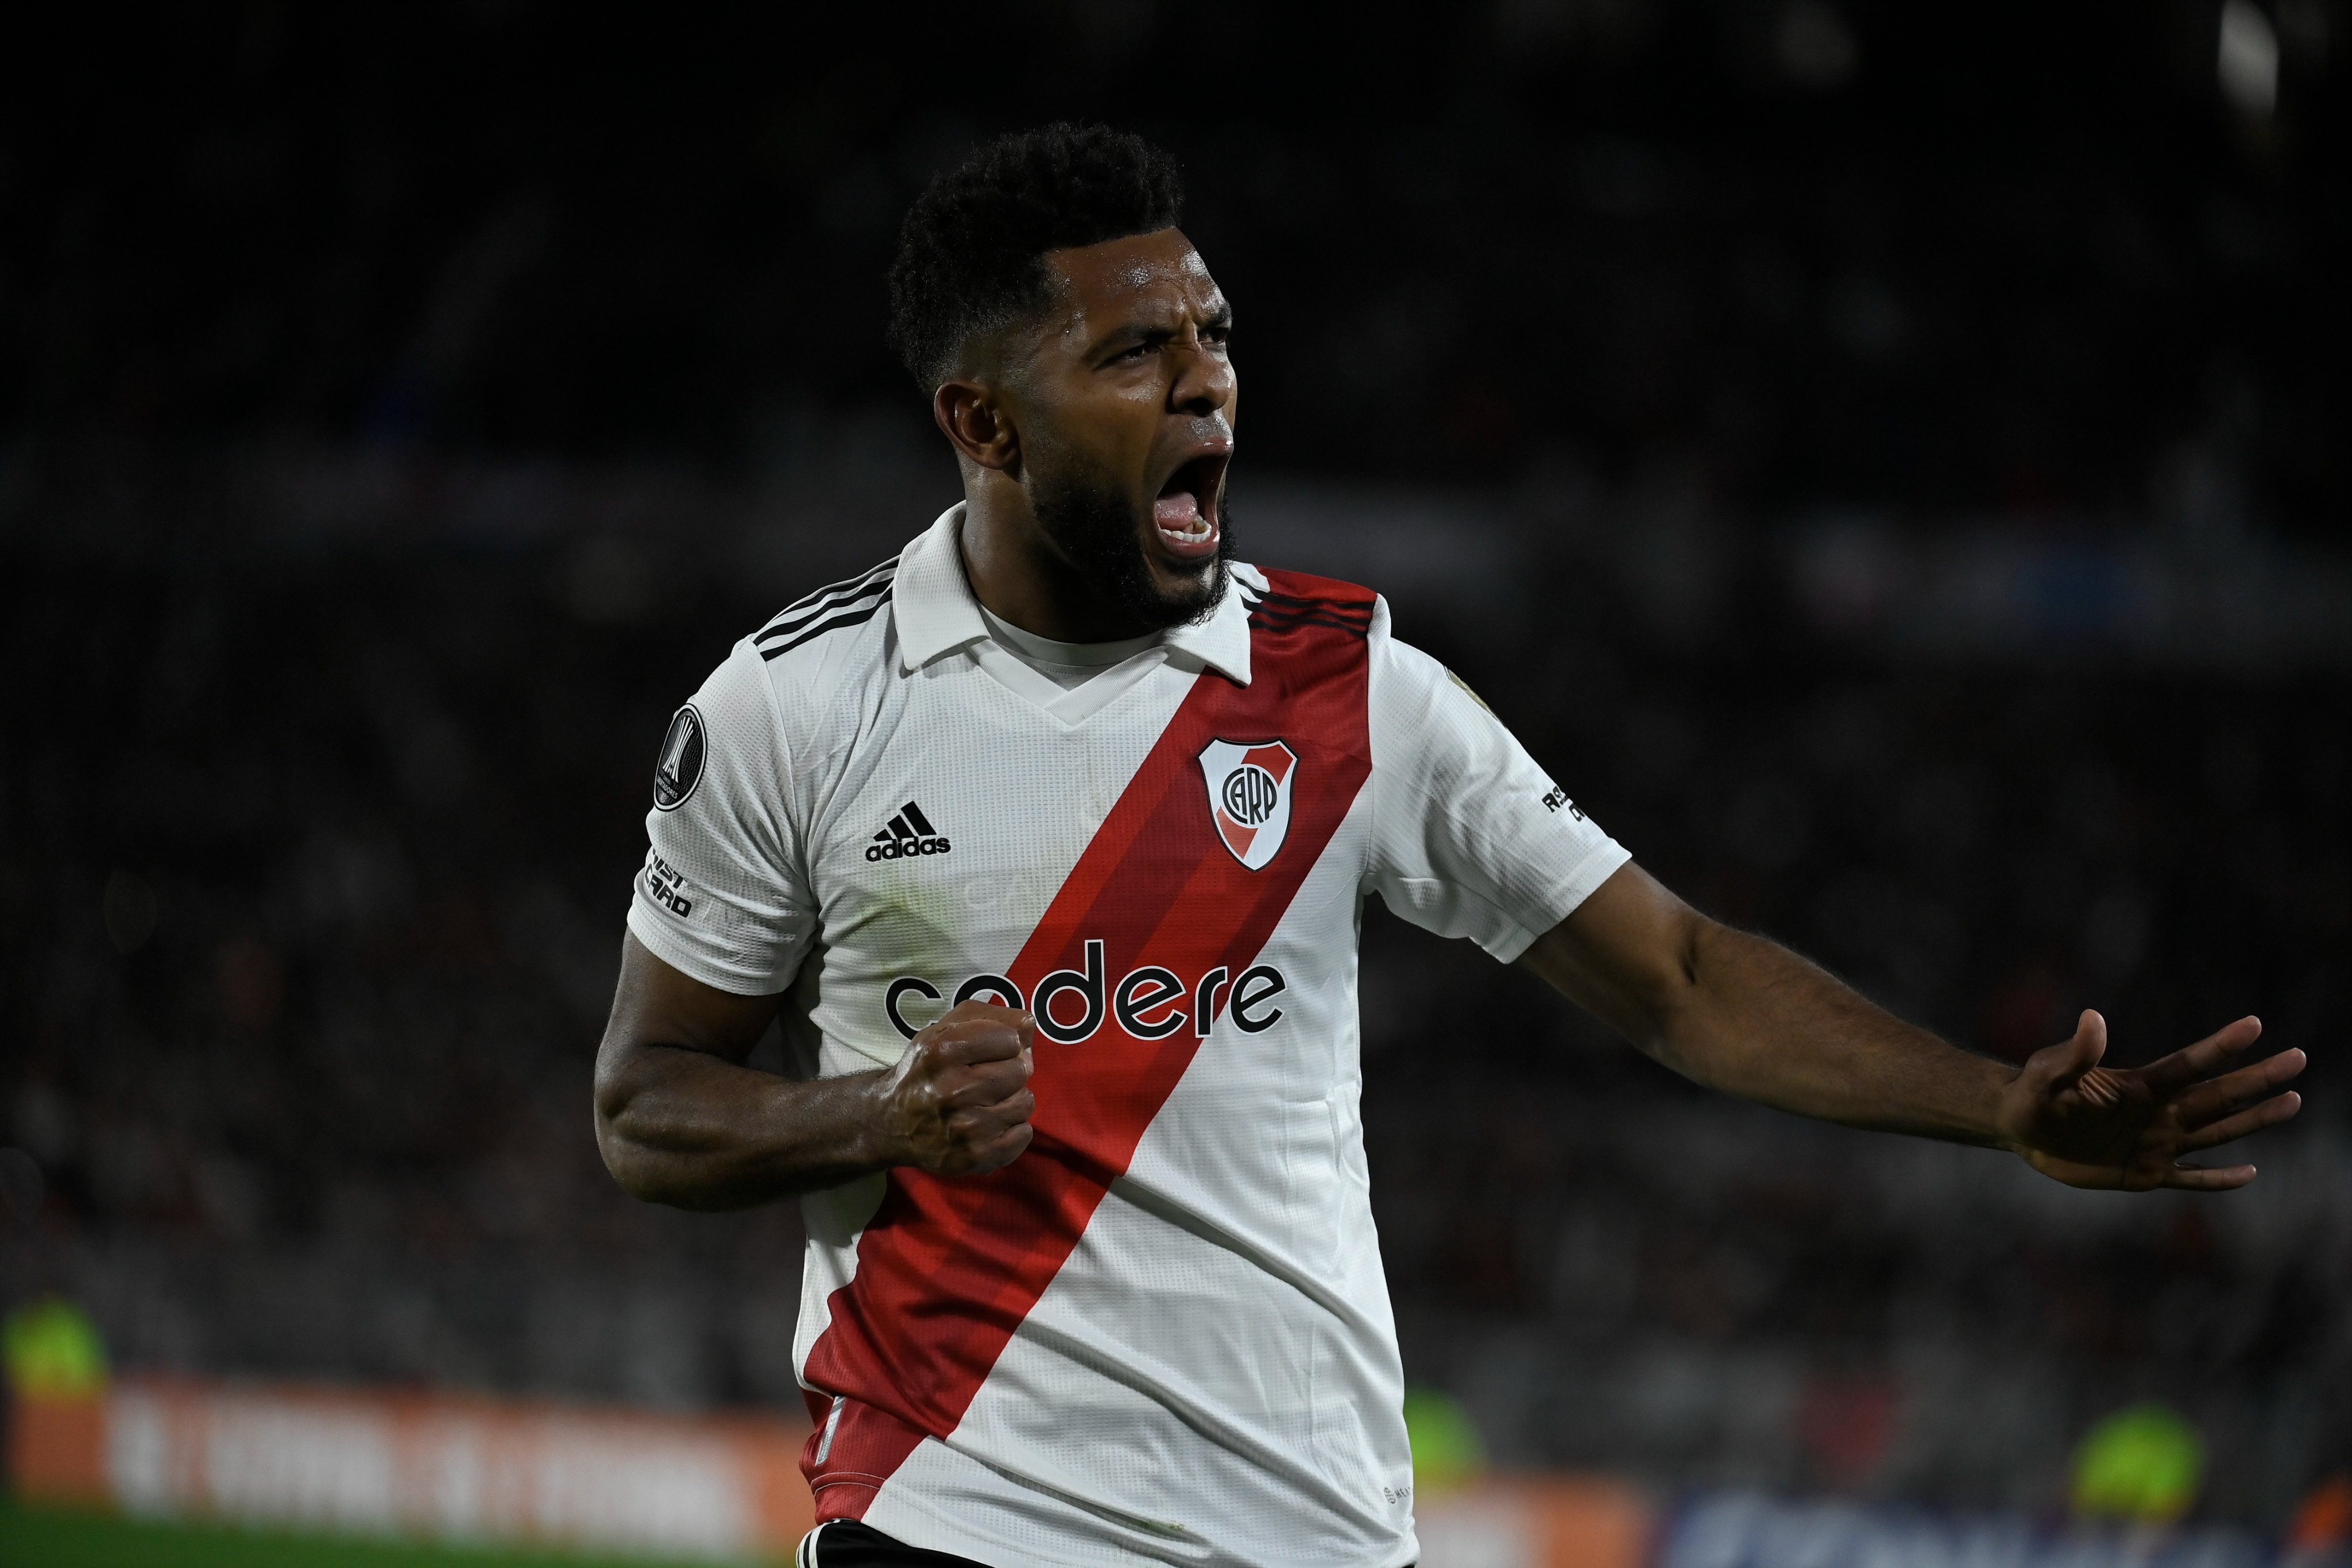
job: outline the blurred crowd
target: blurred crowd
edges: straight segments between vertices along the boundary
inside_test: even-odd
[[[1816,624],[1760,535],[1701,615],[1661,620],[1642,606],[1643,497],[1586,486],[1570,527],[1544,490],[1421,499],[1430,515],[1334,532],[1346,495],[1238,479],[1235,513],[1265,556],[1333,570],[1354,549],[1395,587],[1400,629],[1462,671],[1600,821],[1703,908],[1790,941],[1908,1017],[2009,1060],[2063,1037],[2080,1006],[2106,1011],[2122,1061],[2168,1051],[2249,1009],[2319,1058],[2308,1124],[2269,1137],[2253,1193],[2183,1201],[2065,1193],[2001,1156],[1818,1128],[1698,1095],[1482,954],[1369,916],[1363,999],[1374,1195],[1413,1375],[1457,1394],[1507,1461],[1629,1468],[1659,1479],[1845,1488],[2032,1507],[2063,1493],[2066,1445],[2106,1406],[2157,1394],[2194,1413],[2214,1442],[2216,1507],[2273,1517],[2352,1439],[2352,1161],[2325,1042],[2346,1007],[2352,866],[2339,810],[2352,761],[2352,680],[2331,666],[2237,674],[2147,668],[2096,649],[2003,664],[1858,644]],[[587,1093],[657,740],[668,710],[775,601],[887,549],[939,501],[874,485],[783,509],[702,482],[635,477],[642,526],[577,537],[563,527],[625,481],[587,473],[535,491],[553,511],[499,533],[448,497],[501,490],[478,476],[400,488],[445,501],[350,536],[275,537],[189,509],[125,532],[104,519],[124,494],[68,462],[33,461],[9,538],[5,961],[12,1230],[0,1285],[14,1299],[60,1289],[90,1305],[126,1364],[447,1383],[687,1405],[789,1400],[798,1221],[788,1207],[738,1218],[667,1214],[627,1201],[599,1168]],[[272,487],[215,476],[188,491],[252,496]],[[81,524],[42,538],[29,517]]]

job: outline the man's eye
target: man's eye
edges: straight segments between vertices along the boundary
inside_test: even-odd
[[[1139,359],[1156,350],[1157,345],[1146,342],[1135,345],[1124,350],[1114,357],[1118,360],[1131,360]]]

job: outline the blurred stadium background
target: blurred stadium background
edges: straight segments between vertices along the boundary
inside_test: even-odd
[[[1646,864],[1706,909],[1782,937],[1950,1039],[2016,1058],[2101,1006],[2127,1059],[2168,1050],[2248,1009],[2315,1059],[2303,1120],[2262,1141],[2255,1189],[2202,1202],[2069,1193],[1996,1156],[1819,1128],[1696,1093],[1485,958],[1368,915],[1364,999],[1374,1192],[1409,1364],[1454,1468],[1621,1478],[1656,1500],[1822,1500],[2049,1523],[2066,1515],[2095,1423],[2138,1410],[2194,1461],[2149,1507],[2317,1561],[2351,1528],[2352,1254],[2352,1155],[2337,1038],[2352,1001],[2351,213],[2342,0],[1900,6],[1879,0],[1533,0],[1294,10],[1113,0],[901,14],[864,36],[793,14],[593,16],[522,0],[399,6],[177,5],[112,16],[19,14],[0,58],[0,1309],[70,1301],[123,1374],[514,1396],[674,1413],[797,1412],[788,1351],[800,1268],[793,1211],[697,1218],[634,1205],[604,1176],[589,1134],[588,1084],[662,724],[731,641],[787,599],[887,554],[956,496],[954,469],[882,346],[881,267],[910,193],[980,135],[1053,117],[1105,118],[1162,140],[1188,165],[1193,235],[1236,303],[1249,414],[1233,507],[1246,555],[1370,582]],[[31,1555],[35,1514],[0,1516]]]

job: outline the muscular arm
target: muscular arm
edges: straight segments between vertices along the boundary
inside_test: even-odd
[[[1519,960],[1661,1063],[1702,1084],[1797,1113],[1853,1125],[1990,1145],[2001,1142],[1996,1121],[2000,1092],[2016,1071],[1962,1051],[1879,1009],[1815,965],[1782,946],[1702,916],[1639,868],[1629,863]]]
[[[2240,1067],[2237,1060],[2261,1032],[2249,1018],[2143,1069],[2104,1069],[2105,1022],[2086,1011],[2074,1039],[2037,1053],[2021,1069],[1975,1057],[1893,1017],[1790,950],[1701,916],[1636,866],[1625,865],[1519,961],[1665,1065],[1701,1083],[1794,1113],[1853,1125],[2011,1149],[2053,1177],[2078,1186],[2231,1187],[2252,1179],[2252,1166],[2204,1169],[2179,1160],[2293,1116],[2300,1098],[2272,1092],[2303,1068],[2297,1050]]]
[[[739,1208],[844,1182],[896,1165],[949,1174],[976,1174],[1006,1165],[1028,1145],[1034,1098],[1027,1087],[1034,1025],[1028,1014],[977,1002],[963,1004],[919,1033],[896,1067],[814,1082],[795,1082],[745,1066],[749,1053],[777,1011],[780,997],[740,997],[703,984],[670,967],[631,936],[625,937],[621,976],[596,1065],[594,1100],[597,1139],[608,1168],[625,1189],[641,1199],[696,1209]]]

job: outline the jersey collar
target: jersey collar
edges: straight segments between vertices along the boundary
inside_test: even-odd
[[[961,502],[945,512],[902,552],[892,584],[892,612],[903,670],[910,674],[940,655],[987,638],[989,633],[961,567],[957,538],[965,509]],[[1167,645],[1220,671],[1237,685],[1247,685],[1251,680],[1248,612],[1241,595],[1231,587],[1207,621],[1171,630],[1165,636]],[[1252,568],[1236,567],[1234,579],[1257,577]]]
[[[908,545],[900,556],[892,588],[892,612],[903,669],[910,674],[943,653],[965,647],[990,635],[961,566],[957,538],[965,507],[961,502],[941,514],[931,527]]]

